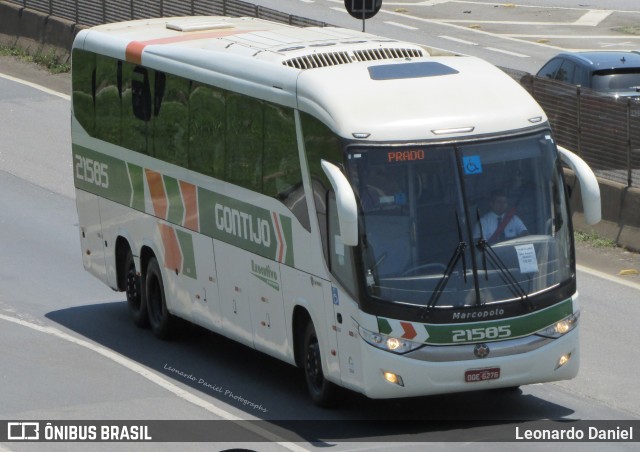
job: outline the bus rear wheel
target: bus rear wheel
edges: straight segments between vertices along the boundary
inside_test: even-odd
[[[131,314],[134,324],[139,327],[145,327],[149,326],[146,303],[141,295],[141,283],[131,251],[129,251],[125,259],[124,272],[125,290],[129,311]]]
[[[305,331],[304,340],[304,345],[303,364],[307,388],[311,398],[316,405],[327,408],[336,405],[338,400],[338,387],[324,377],[322,366],[321,352],[314,326],[310,321]]]
[[[145,274],[145,299],[147,308],[149,324],[154,335],[161,339],[166,339],[171,336],[173,328],[174,318],[169,312],[167,308],[164,288],[161,271],[156,258],[152,256],[149,260]]]

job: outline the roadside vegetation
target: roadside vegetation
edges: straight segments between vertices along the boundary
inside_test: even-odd
[[[588,245],[595,248],[616,248],[617,246],[615,241],[611,239],[603,237],[599,235],[595,232],[585,232],[576,230],[574,233],[576,243],[580,243]]]
[[[39,51],[33,55],[24,50],[14,46],[15,47],[4,46],[0,45],[0,56],[11,56],[30,63],[34,63],[46,69],[53,74],[66,73],[70,71],[70,64],[61,61],[58,55],[57,55],[52,51],[46,53]]]

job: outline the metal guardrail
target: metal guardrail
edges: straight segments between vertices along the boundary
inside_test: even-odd
[[[599,177],[631,186],[640,187],[640,103],[627,99],[615,99],[549,80],[539,79],[526,72],[502,69],[521,83],[534,97],[547,113],[557,142],[581,156],[594,170]],[[287,14],[268,8],[237,0],[25,0],[5,0],[5,1],[89,26],[126,20],[187,15],[223,15],[235,17],[248,16],[299,26],[326,26],[326,23]]]
[[[284,13],[268,8],[237,0],[87,0],[5,0],[5,1],[72,21],[78,24],[90,26],[107,23],[129,20],[162,17],[194,15],[221,15],[235,17],[254,17],[299,26],[327,26],[324,22],[317,21]]]
[[[590,166],[599,177],[620,183],[629,187],[640,187],[640,99],[611,97],[588,89],[565,84],[560,82],[538,78],[530,74],[522,72],[518,75],[515,71],[510,71],[510,75],[514,76],[533,96],[546,112],[557,142],[581,156]]]

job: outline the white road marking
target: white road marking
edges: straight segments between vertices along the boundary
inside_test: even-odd
[[[633,36],[627,35],[623,36],[601,35],[564,35],[542,34],[505,34],[499,36],[505,36],[517,38],[538,38],[561,39],[610,39],[615,40],[626,39],[624,40],[631,39],[640,40],[640,36]]]
[[[439,35],[440,38],[456,42],[468,45],[477,46],[480,44],[473,42],[458,38],[445,35]]]
[[[0,319],[67,341],[99,354],[135,373],[178,397],[203,409],[223,419],[237,422],[243,419],[185,390],[134,361],[127,358],[109,349],[71,335],[53,327],[41,325],[6,315],[0,313]],[[281,446],[293,452],[302,452],[308,450],[293,443],[285,442],[274,434],[252,423],[246,422],[238,425],[270,441],[276,442]]]
[[[396,22],[389,21],[385,21],[384,23],[398,27],[407,29],[412,30],[418,30],[419,28],[403,24]]]
[[[491,51],[505,54],[517,57],[524,58],[529,58],[530,56],[528,55],[496,48],[490,47],[483,47],[486,49]]]
[[[577,270],[584,272],[590,275],[598,277],[636,290],[640,290],[640,284],[630,281],[625,280],[621,278],[587,267],[578,264],[576,266]]]
[[[0,78],[4,78],[4,79],[25,85],[38,90],[61,98],[66,100],[70,100],[70,96],[50,89],[40,85],[30,82],[17,78],[1,73],[0,74]]]
[[[611,15],[613,11],[599,10],[590,10],[585,14],[573,23],[572,25],[587,26],[596,26],[610,15]]]
[[[438,20],[424,18],[413,16],[408,16],[405,14],[395,12],[382,9],[381,13],[398,16],[403,18],[403,20],[409,19],[425,23],[445,26],[474,33],[481,34],[506,40],[518,43],[520,46],[524,43],[541,47],[555,49],[561,51],[565,50],[564,48],[557,46],[519,39],[494,33],[487,32],[483,30],[471,28]],[[336,8],[334,9],[338,10],[340,9]]]

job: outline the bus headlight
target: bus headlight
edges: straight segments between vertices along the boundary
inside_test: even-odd
[[[574,329],[577,325],[580,314],[578,311],[561,320],[550,326],[544,329],[537,332],[536,334],[540,336],[551,338],[558,338],[566,334]]]
[[[393,337],[370,331],[358,325],[358,330],[361,337],[369,344],[380,349],[398,354],[403,354],[414,350],[423,346],[423,343],[415,342],[399,338]]]

